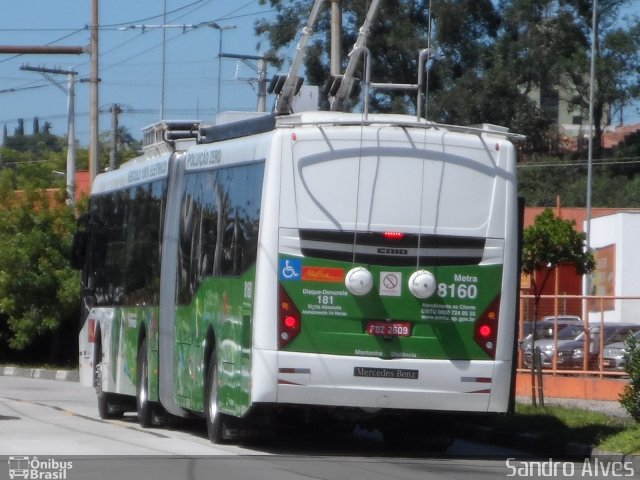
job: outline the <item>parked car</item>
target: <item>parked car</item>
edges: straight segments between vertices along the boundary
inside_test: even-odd
[[[553,363],[553,359],[556,343],[553,336],[553,328],[544,332],[544,336],[536,336],[535,347],[540,347],[541,359],[541,366],[544,368],[551,368]],[[559,347],[566,342],[570,342],[584,332],[583,323],[577,324],[558,325],[557,344]],[[532,362],[532,343],[529,339],[529,342],[525,344],[523,356],[523,362],[525,366],[530,367]]]
[[[602,365],[604,370],[625,371],[625,364],[624,357],[628,348],[627,339],[626,337],[624,341],[619,341],[605,345],[603,352]],[[637,342],[640,342],[640,330],[634,334],[634,336]]]
[[[561,369],[583,369],[585,353],[585,331],[574,340],[564,343],[558,347],[557,367]],[[610,323],[604,325],[604,330],[602,333],[604,340],[604,345],[616,342],[625,341],[630,334],[640,331],[640,324],[618,323]],[[600,350],[600,343],[601,327],[598,325],[590,327],[589,332],[589,338],[586,346],[587,350],[587,366],[591,369],[597,369]]]
[[[559,331],[569,325],[582,325],[582,320],[579,316],[567,315],[561,315],[557,317],[557,321],[556,323],[555,316],[546,316],[537,322],[531,321],[524,322],[523,327],[524,345],[531,342],[532,334],[535,325],[536,333],[536,340],[553,338],[553,330],[556,324],[557,323]]]

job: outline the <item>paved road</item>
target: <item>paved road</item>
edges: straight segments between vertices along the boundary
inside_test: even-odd
[[[73,382],[64,382],[15,377],[0,377],[0,480],[27,467],[45,474],[35,478],[84,479],[183,479],[280,480],[347,479],[388,480],[471,479],[476,480],[506,478],[511,469],[506,465],[506,459],[522,452],[485,445],[456,441],[443,456],[413,453],[411,457],[387,450],[379,435],[359,431],[349,436],[314,437],[300,434],[275,444],[255,444],[247,447],[233,446],[214,446],[208,440],[202,423],[184,423],[172,428],[140,429],[133,414],[116,421],[103,421],[98,418],[94,391]]]

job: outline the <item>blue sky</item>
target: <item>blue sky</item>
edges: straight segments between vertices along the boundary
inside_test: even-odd
[[[142,127],[159,120],[162,95],[162,29],[125,28],[134,25],[163,25],[164,0],[102,0],[100,7],[100,106],[107,110],[115,102],[124,110],[119,121],[138,139]],[[165,118],[211,120],[216,114],[218,81],[221,78],[220,110],[256,110],[257,88],[242,79],[257,76],[250,67],[231,59],[222,59],[222,76],[218,72],[219,29],[203,26],[196,29],[166,28],[165,73]],[[0,128],[6,124],[10,135],[14,132],[19,117],[24,119],[26,132],[31,133],[33,116],[52,123],[54,134],[66,135],[67,96],[37,72],[19,70],[22,65],[76,70],[80,79],[89,77],[90,66],[88,55],[4,55],[0,56]],[[91,21],[91,0],[0,0],[0,45],[88,45],[90,36],[87,26]],[[260,5],[258,0],[166,0],[168,15],[166,24],[193,25],[205,22],[216,22],[221,26],[236,27],[223,31],[222,52],[255,55],[259,53],[258,39],[254,34],[254,24],[258,19],[274,15],[268,5]],[[86,146],[88,133],[89,87],[87,83],[76,83],[76,131],[80,143]],[[100,131],[110,129],[109,112],[101,114]],[[66,87],[66,75],[55,75],[56,79]],[[268,76],[278,73],[270,68]]]
[[[106,112],[101,114],[100,131],[110,130],[110,106],[117,102],[124,111],[119,121],[135,138],[141,138],[141,128],[160,119],[162,92],[162,28],[126,28],[135,25],[161,25],[165,0],[102,0],[100,7],[100,71],[101,83],[99,104]],[[196,29],[166,28],[164,118],[189,119],[213,120],[218,107],[217,88],[220,79],[220,110],[256,110],[257,87],[244,80],[256,76],[255,70],[235,60],[223,59],[221,76],[218,69],[219,30],[204,26]],[[53,124],[53,134],[66,135],[67,96],[38,73],[19,70],[22,65],[76,70],[80,79],[88,77],[90,68],[88,55],[73,56],[31,55],[4,55],[0,56],[0,129],[4,124],[12,135],[19,117],[24,119],[26,132],[31,133],[33,116]],[[88,45],[90,36],[88,25],[91,20],[91,0],[0,0],[0,45]],[[256,20],[274,15],[269,5],[260,5],[258,0],[166,0],[168,14],[166,23],[174,25],[193,25],[205,22],[215,22],[224,27],[234,27],[223,32],[222,51],[226,53],[255,55],[269,48],[265,43],[261,48],[253,30]],[[86,145],[88,134],[89,88],[87,83],[77,83],[76,88],[76,133],[81,144]],[[638,107],[627,108],[628,121],[638,121]],[[638,13],[639,0],[632,0],[625,13]],[[66,76],[54,76],[66,87]],[[268,78],[278,72],[269,67]],[[267,107],[272,107],[273,98],[268,98]],[[290,60],[293,48],[284,55]]]

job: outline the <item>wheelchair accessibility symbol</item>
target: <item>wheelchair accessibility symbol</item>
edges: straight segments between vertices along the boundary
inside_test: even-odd
[[[300,280],[301,264],[301,260],[297,259],[280,259],[279,264],[280,280]]]

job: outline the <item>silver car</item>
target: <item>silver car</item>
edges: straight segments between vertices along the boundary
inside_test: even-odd
[[[628,348],[628,345],[626,341],[620,341],[606,345],[603,350],[602,364],[603,370],[625,371],[625,361],[624,357]],[[635,337],[636,341],[640,343],[640,330],[633,335]]]
[[[536,335],[535,347],[539,347],[541,354],[541,364],[543,368],[551,368],[553,364],[553,359],[556,343],[553,337],[553,329],[542,329],[543,334]],[[564,343],[572,341],[584,332],[584,328],[582,323],[574,323],[565,325],[558,324],[557,344],[560,348]],[[526,341],[523,356],[523,362],[527,367],[531,367],[532,357],[532,343],[530,339]]]

